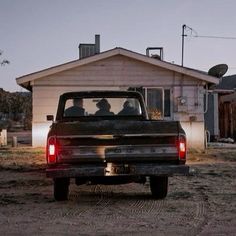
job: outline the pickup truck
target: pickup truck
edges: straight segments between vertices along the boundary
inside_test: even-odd
[[[48,134],[46,154],[47,163],[46,174],[48,178],[53,178],[54,186],[54,198],[58,201],[68,200],[70,179],[74,177],[76,185],[87,184],[122,184],[134,182],[150,184],[150,188],[153,198],[162,199],[166,197],[168,192],[168,177],[175,175],[186,175],[189,171],[189,167],[185,165],[186,159],[186,138],[185,133],[178,121],[150,120],[147,111],[143,97],[139,92],[129,91],[84,91],[82,92],[74,92],[64,93],[60,97],[55,121],[53,115],[48,115],[47,120],[53,121]]]

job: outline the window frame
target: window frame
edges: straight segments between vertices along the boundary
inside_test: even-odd
[[[145,96],[145,104],[148,109],[148,89],[157,90],[161,90],[162,92],[162,119],[168,120],[172,120],[173,115],[172,108],[172,88],[170,87],[143,87]],[[170,98],[169,96],[170,102],[170,116],[165,116],[165,90],[169,90],[170,92]]]

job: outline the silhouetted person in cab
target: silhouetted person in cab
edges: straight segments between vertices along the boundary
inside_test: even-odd
[[[122,115],[126,116],[131,115],[138,115],[138,113],[137,109],[135,109],[132,105],[130,101],[125,101],[123,105],[123,109],[118,113],[118,115]]]
[[[70,107],[65,110],[64,115],[64,116],[71,117],[84,116],[85,114],[85,109],[83,107],[83,99],[79,98],[75,98],[73,101],[73,106]]]
[[[114,115],[114,113],[110,111],[111,107],[108,101],[106,100],[108,99],[104,99],[105,98],[101,99],[96,105],[99,109],[99,110],[95,112],[95,115],[98,116],[105,116]]]

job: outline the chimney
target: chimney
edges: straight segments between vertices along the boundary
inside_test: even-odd
[[[146,50],[146,54],[149,58],[150,56],[149,52],[152,50],[159,51],[159,54],[152,54],[151,57],[159,60],[163,60],[163,56],[164,52],[163,51],[163,47],[148,47]]]
[[[100,35],[95,35],[95,44],[89,44],[87,43],[79,44],[79,59],[81,59],[101,53],[100,52]]]
[[[100,35],[95,35],[95,54],[99,54],[100,52]]]

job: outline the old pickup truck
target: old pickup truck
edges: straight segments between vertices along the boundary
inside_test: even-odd
[[[153,197],[157,199],[162,199],[167,196],[168,188],[168,177],[175,175],[186,175],[189,171],[189,167],[185,165],[186,159],[186,138],[185,133],[178,121],[151,120],[148,115],[142,95],[140,93],[131,91],[88,91],[84,92],[73,92],[65,93],[60,96],[56,118],[51,115],[47,115],[47,120],[53,121],[48,134],[47,141],[47,151],[46,153],[47,165],[46,173],[47,177],[53,178],[54,186],[54,197],[56,201],[68,200],[70,179],[74,177],[76,185],[85,184],[123,184],[133,182],[150,184],[150,189]]]

